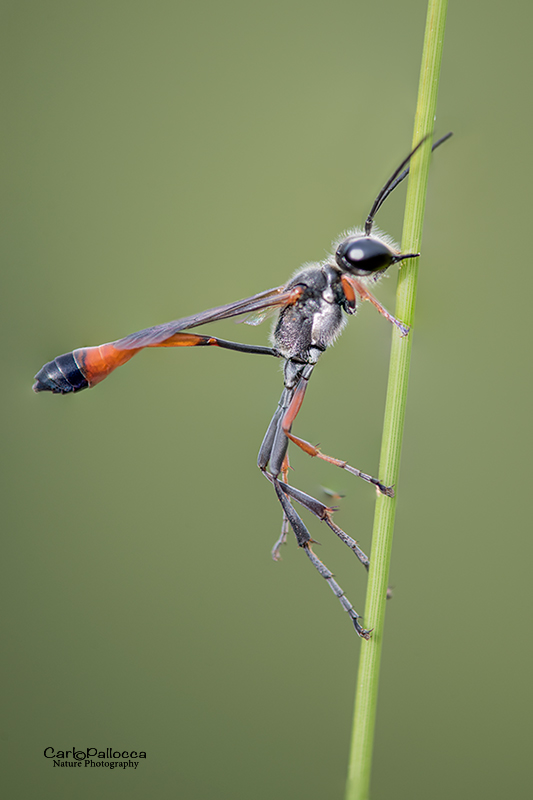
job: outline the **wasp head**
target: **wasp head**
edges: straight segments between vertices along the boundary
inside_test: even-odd
[[[416,257],[420,254],[401,254],[385,241],[375,236],[356,234],[343,239],[336,248],[335,259],[338,266],[343,272],[360,277],[373,275],[384,272],[388,267],[405,259]]]

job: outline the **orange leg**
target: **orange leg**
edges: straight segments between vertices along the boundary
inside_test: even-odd
[[[382,315],[399,329],[402,337],[406,336],[409,332],[409,326],[406,325],[398,320],[386,310],[363,284],[350,276],[343,276],[342,279],[343,286],[346,293],[346,284],[352,287],[363,301],[369,301]]]
[[[319,448],[296,436],[290,432],[293,423],[302,405],[308,381],[304,379],[301,379],[295,390],[294,395],[282,421],[282,430],[288,438],[292,442],[305,452],[312,457],[317,457],[343,469],[352,474],[374,485],[379,493],[391,497],[395,496],[393,487],[387,486],[377,479],[351,466],[347,462],[329,456],[322,453]]]

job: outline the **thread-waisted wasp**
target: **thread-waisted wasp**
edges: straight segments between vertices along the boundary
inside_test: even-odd
[[[324,261],[301,268],[286,284],[239,301],[134,333],[113,342],[94,347],[81,348],[60,356],[43,366],[35,377],[34,391],[70,394],[94,386],[145,347],[180,347],[213,346],[244,353],[270,355],[284,360],[284,389],[259,451],[258,466],[273,485],[283,511],[282,532],[272,551],[274,560],[279,560],[279,548],[285,541],[291,527],[301,547],[347,611],[359,636],[368,639],[371,632],[361,626],[360,618],[329,570],[316,556],[311,546],[314,542],[291,501],[295,501],[321,520],[353,551],[367,570],[370,562],[354,540],[332,521],[333,509],[288,483],[288,442],[292,442],[311,456],[320,458],[374,485],[378,492],[389,497],[394,495],[393,488],[341,460],[325,455],[316,447],[292,433],[292,426],[302,404],[309,379],[320,356],[342,331],[348,316],[356,313],[357,299],[368,301],[405,336],[409,329],[388,312],[370,292],[368,286],[378,281],[389,267],[404,260],[417,257],[419,253],[402,253],[387,235],[373,229],[375,216],[384,201],[409,173],[409,160],[423,143],[424,138],[402,162],[380,191],[373,204],[363,228],[347,232],[334,244],[335,252]],[[272,335],[272,347],[247,345],[211,336],[185,332],[204,324],[243,315],[264,314],[271,309],[279,311]],[[433,144],[433,150],[450,137],[450,133]]]

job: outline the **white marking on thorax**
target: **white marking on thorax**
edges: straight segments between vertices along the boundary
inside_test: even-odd
[[[320,300],[319,309],[313,316],[313,322],[311,334],[312,340],[312,344],[320,344],[327,347],[337,338],[345,324],[340,307],[335,303],[333,291],[329,285],[322,293]]]

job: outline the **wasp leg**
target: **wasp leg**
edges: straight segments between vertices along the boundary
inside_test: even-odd
[[[271,555],[274,561],[278,561],[282,559],[279,550],[282,545],[286,544],[289,528],[289,521],[284,511],[283,516],[280,536],[272,548]],[[281,474],[285,482],[287,481],[289,466],[288,456],[286,453],[282,466]],[[270,474],[265,471],[263,474],[267,476]]]
[[[363,301],[369,301],[384,317],[398,328],[402,337],[404,337],[408,335],[410,327],[400,321],[387,311],[363,284],[351,277],[348,279],[357,292],[360,297]]]
[[[281,561],[280,548],[282,545],[286,544],[289,528],[289,522],[284,512],[283,514],[282,525],[280,535],[278,539],[275,543],[271,551],[271,556],[274,561]]]
[[[271,476],[275,490],[284,512],[295,535],[299,546],[303,548],[311,562],[322,576],[328,583],[331,589],[349,615],[356,631],[359,636],[366,639],[370,638],[371,631],[362,627],[359,621],[361,618],[347,598],[342,589],[333,578],[333,574],[313,552],[311,546],[313,541],[305,525],[291,504],[277,478]]]
[[[339,600],[343,608],[348,612],[356,631],[359,636],[367,640],[369,639],[372,631],[363,628],[359,622],[360,617],[355,610],[342,589],[334,579],[333,574],[326,566],[314,553],[308,544],[304,550],[317,570],[328,583],[333,592]]]
[[[315,498],[290,485],[283,481],[277,481],[285,494],[297,502],[312,513],[319,519],[325,522],[332,531],[337,535],[339,539],[351,549],[366,569],[368,570],[369,566],[369,559],[361,549],[355,540],[347,534],[337,525],[332,520],[333,509],[325,505]],[[265,477],[272,483],[274,483],[274,478],[271,473],[264,471]],[[281,536],[274,548],[275,551],[281,540]],[[283,520],[287,519],[285,512]]]
[[[303,377],[299,382],[295,389],[291,400],[283,417],[281,424],[281,428],[288,439],[294,443],[310,456],[317,457],[343,469],[356,476],[374,485],[380,493],[389,497],[394,497],[394,488],[384,484],[379,480],[351,466],[347,462],[323,454],[317,447],[291,433],[291,427],[301,407],[307,386],[307,380]]]

